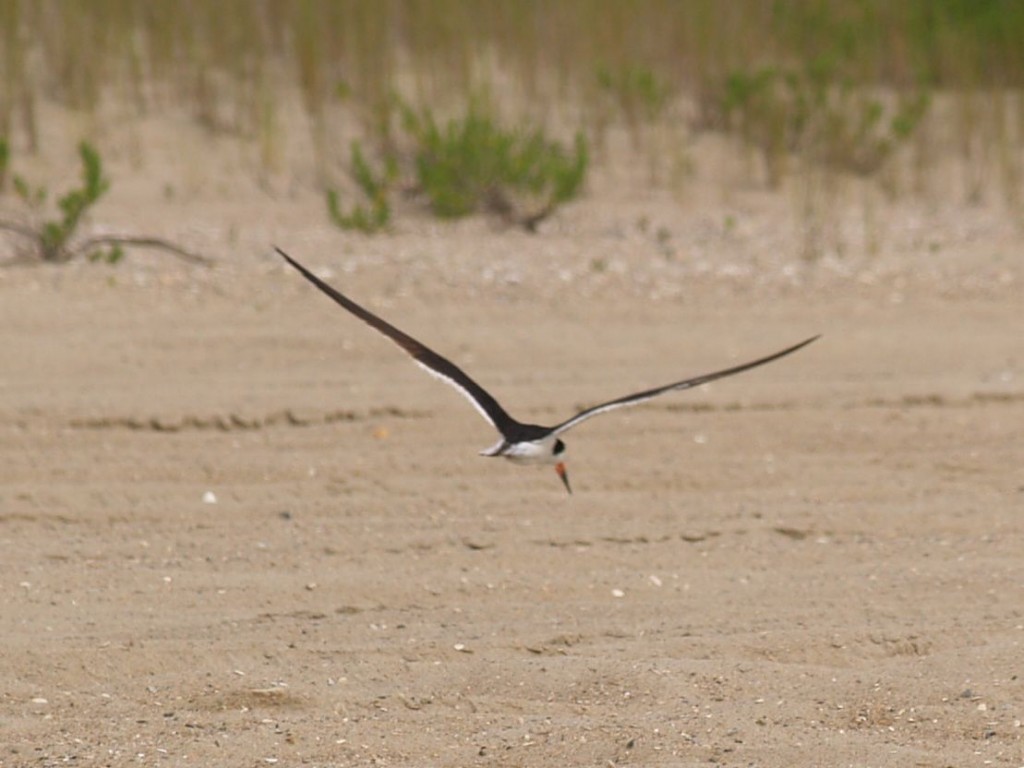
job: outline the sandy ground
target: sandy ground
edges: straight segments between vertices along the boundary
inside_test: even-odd
[[[984,210],[911,212],[886,228],[886,253],[803,263],[770,195],[684,208],[668,196],[597,191],[534,238],[475,222],[444,227],[414,218],[394,234],[368,240],[329,230],[314,193],[224,195],[217,186],[184,197],[124,166],[124,191],[107,203],[105,225],[175,237],[212,251],[221,264],[212,270],[185,267],[162,255],[133,255],[123,265],[8,266],[0,275],[0,766],[112,765],[917,766],[1024,765],[1024,344],[1019,231],[991,224]],[[550,469],[523,468],[475,455],[495,437],[471,408],[273,259],[273,241],[463,365],[522,419],[550,423],[601,399],[756,357],[820,332],[820,342],[773,366],[589,422],[568,436],[572,497]]]

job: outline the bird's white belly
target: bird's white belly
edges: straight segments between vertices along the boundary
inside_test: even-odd
[[[553,446],[556,439],[552,437],[542,441],[518,443],[511,446],[500,455],[509,460],[519,464],[551,464],[557,462],[557,458],[553,455]]]

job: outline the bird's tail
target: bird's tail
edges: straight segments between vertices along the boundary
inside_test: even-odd
[[[507,441],[503,438],[489,448],[479,452],[479,455],[487,457],[496,457],[502,455],[508,445]]]

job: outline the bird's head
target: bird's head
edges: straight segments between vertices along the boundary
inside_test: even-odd
[[[571,487],[569,481],[566,467],[562,457],[566,449],[566,445],[561,439],[557,439],[553,448],[553,454],[556,460],[555,469],[558,475],[567,489],[568,493],[572,493]]]

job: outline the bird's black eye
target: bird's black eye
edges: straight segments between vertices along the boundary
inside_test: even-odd
[[[557,456],[561,454],[565,451],[566,447],[565,443],[561,439],[557,439],[554,445],[553,453]]]

